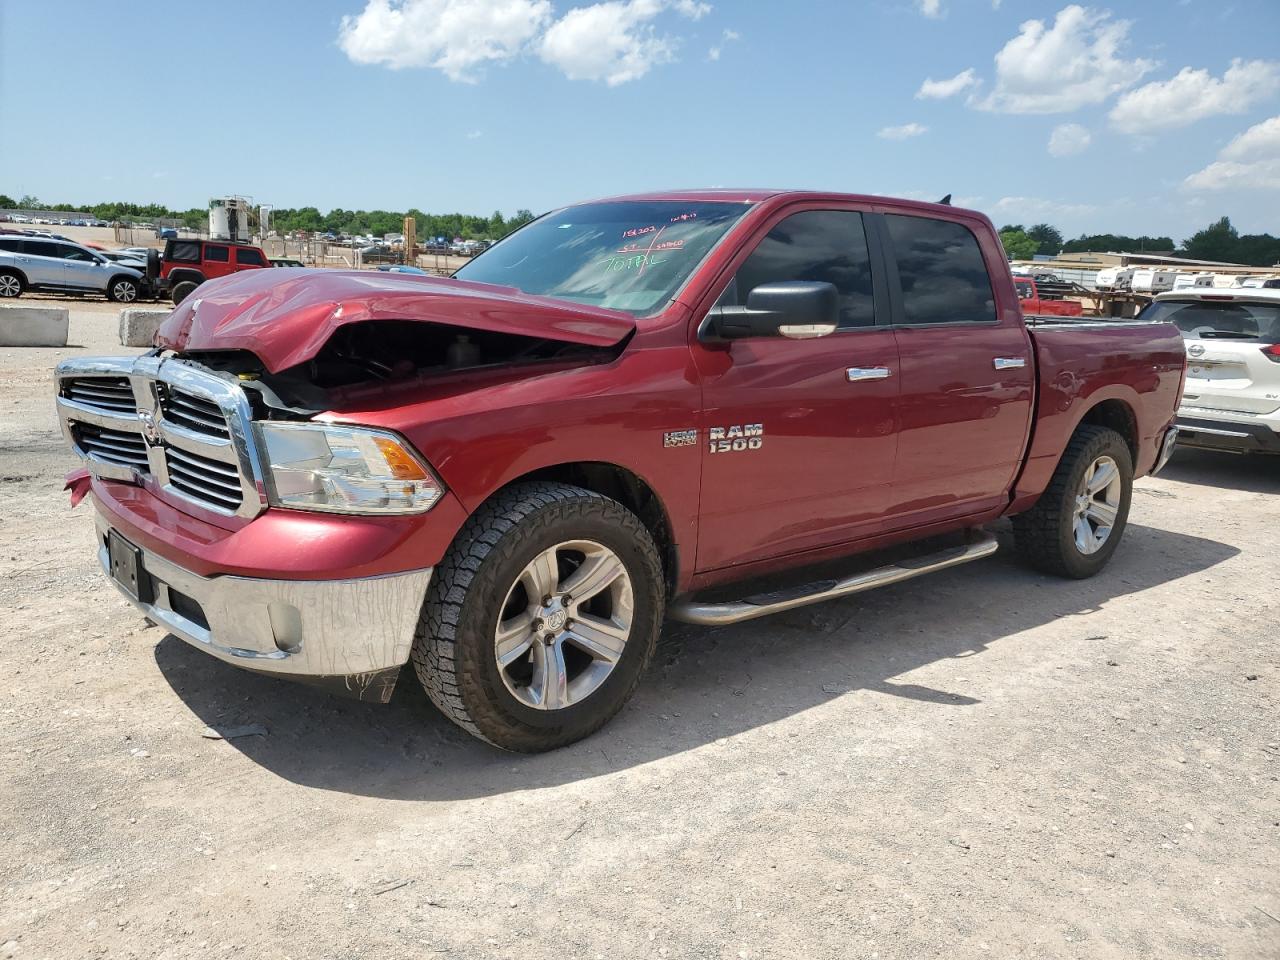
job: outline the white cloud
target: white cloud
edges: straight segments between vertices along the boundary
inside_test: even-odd
[[[465,135],[467,140],[475,140],[481,138],[483,135],[483,131],[477,129],[470,131]]]
[[[935,19],[941,18],[944,14],[941,0],[916,0],[916,5],[922,15],[928,18]]]
[[[367,0],[365,8],[359,15],[342,17],[337,44],[352,61],[363,64],[380,64],[395,69],[410,67],[434,67],[454,81],[474,82],[482,65],[509,60],[519,54],[552,18],[552,7],[549,0]]]
[[[981,84],[974,71],[971,67],[950,78],[936,81],[931,78],[926,78],[915,95],[916,99],[943,99],[951,97],[969,88]]]
[[[571,9],[547,30],[538,47],[539,56],[546,62],[559,68],[570,79],[601,81],[612,87],[642,77],[655,66],[673,60],[678,40],[658,33],[651,22],[664,10],[671,9],[685,17],[697,20],[711,10],[708,4],[686,0],[608,0],[587,6]]]
[[[1247,189],[1280,190],[1280,115],[1258,123],[1236,137],[1219,152],[1218,159],[1199,171],[1187,177],[1183,186],[1200,190]]]
[[[922,135],[927,132],[927,127],[918,123],[912,122],[902,125],[885,127],[878,131],[877,136],[883,139],[892,140],[904,140]]]
[[[722,34],[721,42],[712,47],[708,51],[708,60],[714,61],[718,61],[721,57],[725,44],[738,41],[741,35],[733,29],[725,29]]]
[[[1071,156],[1085,151],[1091,143],[1091,135],[1088,129],[1079,124],[1069,123],[1056,126],[1051,133],[1048,145],[1048,152],[1055,157]]]
[[[1024,220],[1039,220],[1040,218],[1085,216],[1096,212],[1096,207],[1085,204],[1073,204],[1035,197],[1009,196],[1000,198],[988,210],[989,214],[1015,221]]]
[[[1133,85],[1157,65],[1146,59],[1123,60],[1120,52],[1127,43],[1130,21],[1113,20],[1109,11],[1100,11],[1072,4],[1059,11],[1050,27],[1042,20],[1028,20],[1020,25],[1019,33],[995,55],[996,83],[990,95],[974,104],[982,109],[1014,114],[1043,114],[1067,112],[1101,101]]]
[[[1280,87],[1280,62],[1235,59],[1220,79],[1213,77],[1208,70],[1184,68],[1170,80],[1153,82],[1124,94],[1109,113],[1111,126],[1124,133],[1145,134],[1182,127],[1214,115],[1243,113],[1256,103],[1273,95]]]

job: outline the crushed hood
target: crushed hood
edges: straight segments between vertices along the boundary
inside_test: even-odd
[[[175,309],[156,332],[156,346],[176,351],[245,350],[253,353],[270,372],[277,372],[314,358],[339,326],[373,320],[398,320],[440,324],[601,347],[616,345],[635,329],[635,320],[627,313],[524,294],[512,288],[440,278],[382,272],[276,268],[245,271],[204,283]]]

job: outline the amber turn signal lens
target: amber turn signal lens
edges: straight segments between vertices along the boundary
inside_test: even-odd
[[[423,468],[401,445],[389,438],[377,436],[374,440],[394,478],[400,480],[427,480],[428,475]]]

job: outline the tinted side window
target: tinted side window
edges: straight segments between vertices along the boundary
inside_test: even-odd
[[[247,265],[262,266],[264,263],[262,256],[258,250],[254,249],[238,249],[236,252],[236,260],[238,264]]]
[[[21,241],[16,238],[6,237],[0,237],[0,251],[13,252],[20,252],[21,248],[20,245]]]
[[[165,259],[176,262],[198,262],[200,258],[200,248],[198,242],[175,242],[170,244]]]
[[[204,252],[204,256],[207,261],[224,262],[229,262],[229,248],[224,246],[206,245]]]
[[[926,324],[956,322],[991,322],[997,319],[994,298],[988,272],[976,237],[969,229],[958,223],[921,217],[888,215],[886,219],[901,282],[905,320],[909,324]]]
[[[839,294],[841,327],[871,326],[874,322],[874,306],[870,258],[861,213],[846,211],[807,211],[790,216],[773,227],[740,268],[736,276],[738,303],[745,304],[752,288],[768,282],[799,280],[833,283]]]
[[[60,258],[59,245],[52,241],[28,240],[24,244],[24,251],[27,255]]]

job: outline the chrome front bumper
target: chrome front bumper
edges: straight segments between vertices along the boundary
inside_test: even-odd
[[[334,681],[327,686],[360,699],[387,700],[398,669],[408,660],[432,568],[363,579],[314,581],[276,580],[231,576],[203,577],[139,547],[149,589],[144,600],[129,599],[150,619],[186,642],[232,665],[299,680]],[[99,561],[111,582],[121,586],[111,575],[106,520],[96,517]]]

